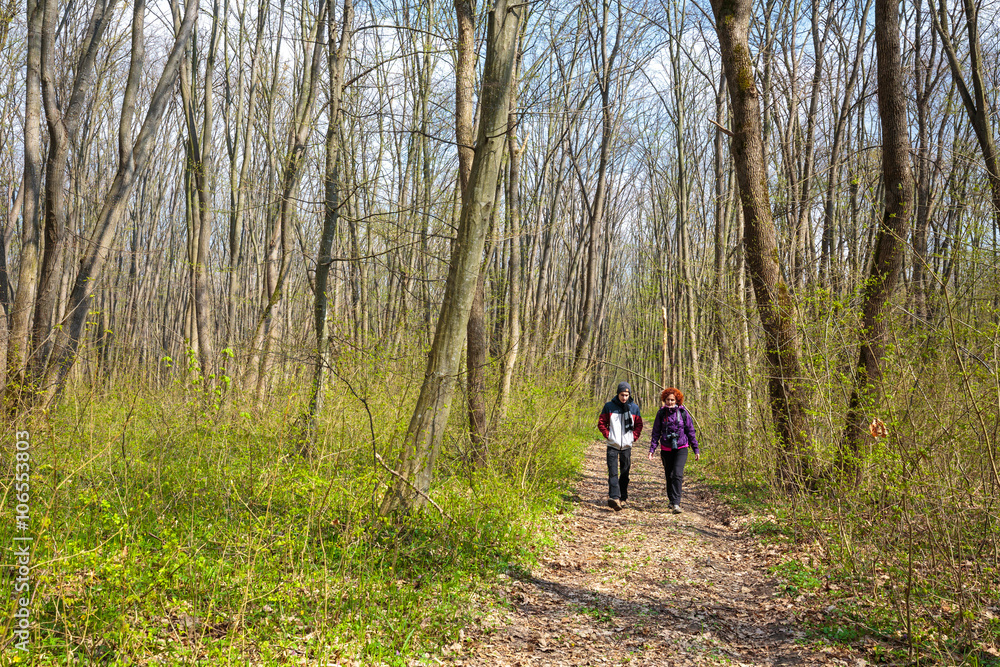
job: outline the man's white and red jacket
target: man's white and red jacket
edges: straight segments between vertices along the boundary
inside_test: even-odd
[[[608,446],[619,450],[630,449],[633,443],[639,439],[643,427],[643,423],[638,405],[631,398],[624,404],[616,397],[604,405],[598,421],[598,428],[605,438]]]

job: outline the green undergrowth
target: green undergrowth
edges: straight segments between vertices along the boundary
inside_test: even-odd
[[[941,293],[932,320],[918,322],[905,314],[912,305],[902,303],[883,323],[886,334],[880,381],[862,388],[857,405],[863,415],[858,437],[847,438],[848,403],[856,390],[858,312],[819,291],[803,303],[801,330],[802,447],[794,449],[777,441],[767,378],[754,373],[766,363],[759,355],[750,366],[736,357],[699,401],[692,401],[703,449],[702,461],[687,466],[692,475],[701,475],[738,518],[731,522],[769,545],[779,561],[772,573],[779,581],[779,595],[794,597],[817,614],[807,623],[808,641],[848,643],[865,651],[870,662],[937,665],[995,665],[1000,654],[1000,543],[998,425],[1000,421],[1000,315],[993,301],[984,299],[961,311],[947,302],[951,293]]]
[[[778,580],[775,595],[799,600],[810,611],[802,621],[806,642],[818,646],[845,644],[865,652],[874,664],[968,665],[1000,667],[1000,574],[989,551],[982,551],[990,540],[989,528],[965,516],[960,522],[908,487],[884,483],[868,493],[851,492],[849,502],[823,488],[792,494],[773,488],[764,480],[733,483],[727,468],[706,457],[691,471],[738,515],[741,527],[784,555],[768,571]],[[898,504],[885,501],[891,493],[904,496]]]
[[[574,410],[555,401],[556,390],[520,389],[517,416],[494,431],[491,464],[474,468],[467,463],[468,442],[459,441],[461,410],[448,437],[430,496],[440,506],[389,519],[376,512],[389,475],[373,458],[377,450],[386,462],[394,461],[393,444],[406,423],[407,404],[390,393],[363,396],[375,420],[374,444],[364,407],[347,392],[331,393],[317,445],[308,458],[301,458],[294,424],[303,400],[292,390],[265,410],[176,388],[158,392],[69,395],[55,412],[31,427],[31,631],[29,655],[15,649],[11,641],[12,597],[4,594],[2,662],[6,664],[324,664],[357,659],[363,664],[406,665],[407,659],[459,640],[459,631],[492,604],[486,590],[500,572],[529,570],[549,531],[547,517],[564,505],[563,496],[579,466],[585,439],[573,435]],[[4,467],[4,505],[13,509],[12,471]],[[4,521],[0,541],[10,546],[14,528]]]

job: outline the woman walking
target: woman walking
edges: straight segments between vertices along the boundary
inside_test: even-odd
[[[684,470],[690,448],[694,453],[696,461],[700,459],[699,449],[692,417],[683,405],[684,395],[678,388],[668,387],[661,392],[661,406],[655,418],[652,430],[652,441],[648,458],[652,460],[658,446],[666,478],[666,484],[670,508],[675,515],[681,513],[680,507]]]

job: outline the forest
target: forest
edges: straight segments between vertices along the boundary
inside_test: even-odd
[[[898,664],[1000,664],[1000,158],[997,151],[1000,27],[995,3],[906,0],[505,0],[404,3],[397,0],[25,0],[0,0],[0,384],[4,414],[0,467],[5,513],[0,532],[7,582],[0,649],[9,664],[281,664],[293,645],[318,664],[414,664],[459,639],[498,573],[527,573],[542,557],[595,439],[598,409],[626,379],[650,424],[664,386],[683,388],[704,449],[697,476],[761,538],[813,554],[774,573],[815,583],[845,611],[823,641],[869,642],[868,661]]]

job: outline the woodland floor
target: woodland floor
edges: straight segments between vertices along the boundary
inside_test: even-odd
[[[862,651],[804,641],[803,625],[837,612],[823,595],[791,598],[767,569],[781,561],[784,548],[762,543],[701,485],[690,479],[690,469],[700,464],[689,457],[681,515],[670,514],[660,459],[648,460],[642,443],[634,453],[628,507],[617,513],[607,507],[607,478],[604,443],[596,441],[587,452],[583,473],[572,497],[573,511],[564,516],[556,541],[533,572],[509,577],[498,594],[504,602],[475,626],[463,632],[464,640],[446,648],[444,655],[427,664],[503,667],[621,665],[678,667],[690,665],[866,665]]]

